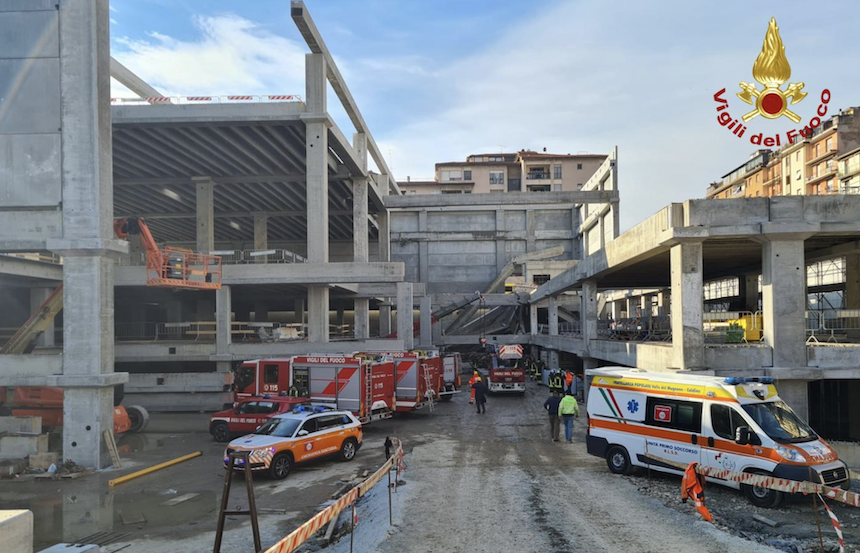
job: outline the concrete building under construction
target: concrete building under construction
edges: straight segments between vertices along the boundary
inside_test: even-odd
[[[8,155],[0,159],[1,326],[10,338],[42,306],[52,306],[51,293],[62,283],[62,313],[44,321],[32,353],[16,351],[0,356],[0,387],[56,386],[65,390],[63,457],[89,467],[106,464],[101,431],[111,427],[114,386],[121,384],[136,403],[155,409],[213,409],[225,402],[235,362],[271,356],[427,347],[474,348],[482,336],[490,343],[533,345],[553,365],[582,368],[611,364],[734,375],[769,373],[780,379],[780,392],[828,438],[824,422],[844,439],[860,436],[860,419],[846,398],[858,381],[860,309],[860,197],[815,196],[692,201],[670,206],[620,234],[619,152],[612,150],[576,190],[471,194],[403,195],[329,50],[302,2],[292,2],[292,17],[307,45],[305,89],[300,96],[242,97],[213,104],[210,97],[166,98],[109,57],[107,0],[69,0],[61,3],[17,2],[0,9],[0,25],[24,28],[0,55],[0,88],[13,90],[0,103],[0,143]],[[150,245],[135,235],[117,239],[115,222],[144,220],[158,246],[180,248],[219,259],[197,286],[152,285]],[[843,292],[844,304],[829,310],[808,309],[808,265],[844,258],[844,278],[814,284],[815,293]],[[140,95],[140,101],[110,103],[109,77],[113,76]],[[335,101],[343,106],[357,132],[349,139],[333,121],[328,107]],[[462,306],[437,322],[433,313],[482,291],[483,301]],[[820,405],[839,404],[839,423],[822,419]],[[504,292],[510,276],[520,276],[524,286]],[[722,311],[712,311],[708,294],[726,301]],[[721,297],[713,289],[726,280],[734,282]]]

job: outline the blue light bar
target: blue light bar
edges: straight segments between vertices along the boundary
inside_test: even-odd
[[[773,377],[728,377],[724,379],[726,383],[732,385],[736,385],[746,383],[754,383],[771,384],[775,381]]]
[[[314,412],[323,412],[327,410],[327,408],[323,406],[318,406],[313,408]]]
[[[727,377],[725,380],[726,383],[730,385],[734,385],[741,384],[746,382],[746,379],[741,377]]]

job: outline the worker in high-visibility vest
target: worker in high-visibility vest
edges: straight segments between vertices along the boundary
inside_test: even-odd
[[[681,496],[682,502],[686,502],[688,498],[692,498],[697,510],[705,521],[712,522],[712,516],[704,504],[704,476],[696,472],[697,463],[694,462],[689,464],[683,476],[681,486]]]
[[[469,404],[474,404],[475,400],[475,388],[473,387],[476,382],[481,381],[481,378],[478,371],[476,370],[471,378],[468,383],[471,390],[471,395],[470,399]]]
[[[297,386],[294,383],[290,388],[288,392],[289,397],[299,397],[300,395],[300,391]]]
[[[573,421],[574,417],[578,417],[579,413],[578,403],[571,393],[569,393],[564,396],[559,405],[558,412],[562,417],[565,429],[565,437],[568,443],[572,443],[573,431]]]
[[[549,386],[552,391],[560,395],[562,394],[563,390],[563,382],[561,373],[557,370],[553,370],[549,376]]]

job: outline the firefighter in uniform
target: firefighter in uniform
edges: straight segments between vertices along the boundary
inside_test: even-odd
[[[549,378],[549,384],[551,391],[561,395],[563,390],[563,381],[561,373],[557,368],[550,373]]]
[[[476,382],[481,381],[481,378],[478,371],[476,369],[468,383],[471,390],[471,396],[469,404],[474,404],[475,400],[475,388],[473,387]]]

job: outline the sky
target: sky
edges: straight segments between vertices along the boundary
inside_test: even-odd
[[[831,90],[830,112],[860,104],[857,30],[860,26],[860,12],[853,1],[727,2],[606,0],[306,0],[307,5],[388,164],[398,180],[432,178],[435,162],[464,161],[469,154],[528,149],[558,153],[607,153],[617,145],[623,230],[672,203],[703,197],[707,186],[743,163],[756,148],[747,138],[760,132],[768,136],[799,127],[783,117],[777,120],[752,119],[742,140],[718,124],[714,94],[725,87],[729,113],[738,118],[752,109],[736,97],[739,81],[753,82],[752,65],[761,49],[769,18],[776,17],[792,71],[790,82],[803,82],[808,96],[792,108],[805,124],[815,115],[822,89]],[[291,19],[287,0],[111,0],[111,54],[165,95],[304,94],[304,55],[309,51]],[[331,90],[328,109],[347,137],[355,131]],[[112,96],[134,96],[114,81]]]

